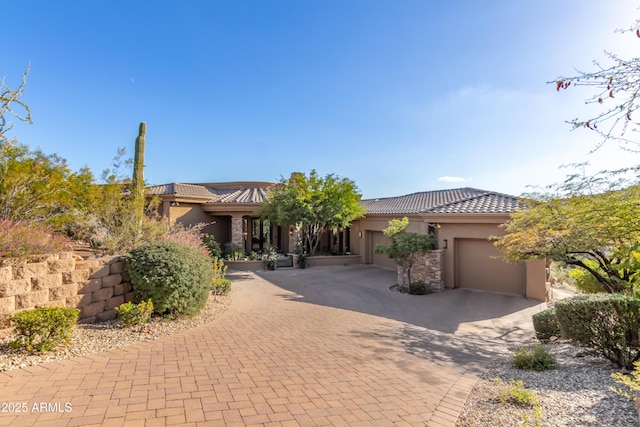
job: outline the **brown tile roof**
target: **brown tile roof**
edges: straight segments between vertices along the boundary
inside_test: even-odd
[[[201,198],[212,199],[214,196],[210,190],[203,186],[197,185],[178,183],[172,183],[168,184],[158,185],[150,187],[150,195],[174,195],[176,196]]]
[[[441,190],[415,193],[407,195],[387,198],[362,200],[363,205],[367,208],[367,214],[418,214],[423,213],[446,214],[508,214],[514,212],[516,207],[520,206],[518,197],[472,188],[459,188],[461,189]]]
[[[258,204],[265,200],[268,193],[268,190],[264,188],[253,188],[231,189],[225,189],[223,190],[211,188],[210,190],[215,196],[209,203],[239,203]]]
[[[227,184],[221,184],[220,188],[210,187],[198,184],[171,183],[169,184],[158,185],[150,187],[150,195],[172,195],[179,197],[199,198],[204,199],[208,203],[234,203],[259,204],[265,199],[268,192],[267,188],[258,187],[240,188],[225,188]]]

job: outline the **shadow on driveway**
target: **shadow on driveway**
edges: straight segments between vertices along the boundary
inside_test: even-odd
[[[279,296],[289,300],[363,313],[401,322],[402,326],[391,329],[369,330],[351,330],[352,338],[374,338],[377,342],[377,351],[387,354],[402,348],[404,352],[442,364],[452,363],[465,365],[473,371],[479,372],[490,361],[507,348],[530,341],[533,336],[531,315],[545,308],[545,304],[522,297],[460,289],[448,289],[441,293],[418,296],[398,293],[389,289],[396,281],[396,272],[369,265],[359,266],[317,267],[309,269],[284,269],[257,272],[260,277],[287,291]],[[398,363],[406,363],[406,358],[397,358]],[[229,279],[240,279],[230,273]]]

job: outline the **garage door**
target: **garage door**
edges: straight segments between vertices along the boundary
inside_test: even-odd
[[[525,295],[526,289],[526,273],[524,263],[512,264],[507,263],[498,258],[500,254],[497,248],[489,241],[482,239],[455,239],[456,259],[457,287],[482,290],[486,291]]]
[[[372,264],[374,264],[385,268],[396,269],[396,264],[393,259],[389,258],[387,254],[376,254],[375,249],[377,245],[389,245],[390,241],[381,231],[370,231],[370,249],[371,257],[370,257]]]

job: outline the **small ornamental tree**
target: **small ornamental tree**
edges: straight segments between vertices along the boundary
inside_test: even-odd
[[[390,221],[388,227],[382,232],[391,240],[391,244],[387,246],[381,245],[376,246],[375,252],[379,254],[387,254],[390,258],[394,259],[403,271],[401,287],[408,288],[412,282],[411,277],[411,271],[418,254],[423,254],[435,248],[435,239],[433,235],[429,235],[418,233],[410,233],[406,232],[409,222],[407,216],[400,219],[394,219]]]
[[[364,215],[366,209],[359,203],[360,195],[354,182],[346,178],[340,178],[332,174],[321,177],[313,169],[308,177],[301,173],[295,173],[288,179],[281,179],[280,183],[272,189],[267,197],[258,210],[258,215],[281,226],[298,226],[301,230],[303,247],[310,255],[314,254],[319,243],[322,232],[339,227],[346,227],[355,219]]]

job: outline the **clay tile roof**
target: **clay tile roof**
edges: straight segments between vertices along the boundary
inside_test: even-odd
[[[268,192],[265,188],[252,188],[230,189],[215,189],[211,188],[210,191],[216,196],[208,203],[239,203],[258,204],[265,200]]]
[[[369,199],[361,201],[367,209],[367,214],[413,214],[428,213],[451,214],[510,214],[520,205],[518,197],[472,188],[459,188],[461,189],[441,190],[415,193],[402,196],[378,199]]]
[[[150,187],[150,195],[172,195],[186,197],[191,197],[208,199],[212,199],[214,196],[210,190],[203,186],[197,185],[178,183],[172,183],[168,184],[158,185]]]

